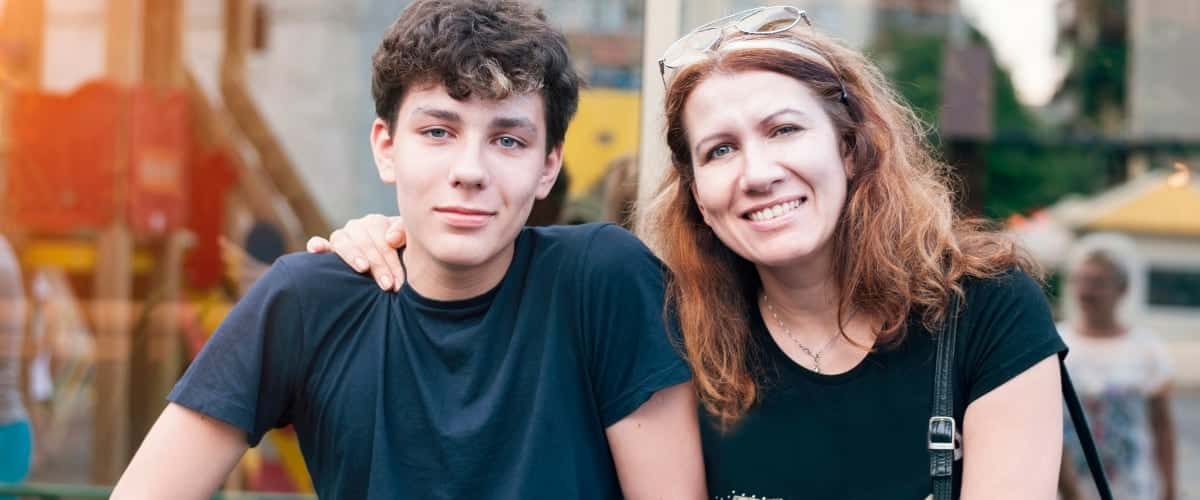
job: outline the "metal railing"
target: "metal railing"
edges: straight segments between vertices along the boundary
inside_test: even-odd
[[[33,498],[43,500],[87,499],[98,498],[109,498],[112,492],[112,487],[90,485],[43,483],[0,483],[0,496],[7,495],[23,498]],[[228,491],[215,493],[211,498],[215,500],[316,500],[316,495],[290,494]]]

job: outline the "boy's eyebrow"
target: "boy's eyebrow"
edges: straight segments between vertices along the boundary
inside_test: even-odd
[[[536,134],[538,130],[535,124],[527,118],[523,117],[497,117],[491,123],[491,128],[498,129],[524,129],[529,133]]]
[[[462,119],[460,115],[452,111],[434,108],[422,107],[415,110],[416,114],[426,115],[437,119],[459,123],[461,123]]]
[[[490,127],[494,129],[524,129],[529,133],[536,134],[538,130],[537,126],[528,118],[521,116],[515,117],[498,117],[492,120]],[[443,109],[428,107],[421,107],[415,110],[415,114],[428,116],[440,120],[457,123],[462,123],[463,119],[459,114],[453,111]]]

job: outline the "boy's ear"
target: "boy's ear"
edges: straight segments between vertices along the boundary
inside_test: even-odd
[[[563,145],[560,144],[552,149],[547,153],[543,167],[542,174],[539,178],[537,187],[536,196],[538,200],[544,199],[548,196],[553,187],[562,167],[563,155]]]
[[[393,157],[395,144],[387,122],[377,117],[373,123],[370,138],[371,146],[374,162],[377,168],[380,179],[384,182],[390,184],[395,182],[395,167]]]

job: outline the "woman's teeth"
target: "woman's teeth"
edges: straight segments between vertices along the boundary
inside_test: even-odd
[[[754,221],[765,221],[773,219],[797,209],[801,206],[803,199],[798,199],[782,203],[753,212],[748,215],[748,218]]]

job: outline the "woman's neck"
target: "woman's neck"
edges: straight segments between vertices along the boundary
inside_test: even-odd
[[[1115,316],[1102,316],[1100,317],[1084,317],[1078,323],[1079,333],[1087,336],[1096,337],[1116,337],[1122,335],[1127,332],[1127,328],[1122,324],[1118,320]]]
[[[829,331],[838,329],[846,318],[838,316],[838,308],[840,296],[838,285],[829,266],[823,269],[810,266],[791,266],[774,268],[759,265],[758,272],[763,289],[761,299],[770,305],[776,315],[788,324],[793,332],[809,332],[818,337],[825,337]]]
[[[827,316],[836,311],[839,294],[839,288],[833,272],[833,259],[829,248],[823,248],[808,258],[775,266],[756,264],[756,269],[763,287],[763,292],[776,308],[781,308],[791,314],[819,317]]]
[[[837,286],[831,276],[799,276],[760,270],[759,275],[765,296],[778,310],[786,311],[789,315],[824,316],[837,308]]]
[[[823,269],[797,266],[778,269],[760,266],[758,270],[763,289],[758,301],[759,311],[777,345],[797,363],[824,373],[843,373],[858,365],[875,343],[879,325],[876,320],[855,310],[838,310],[841,298],[840,288],[830,266]],[[819,366],[810,351],[822,353]],[[832,337],[841,335],[848,337],[848,341],[837,341]],[[792,345],[808,346],[809,351],[800,351]]]

